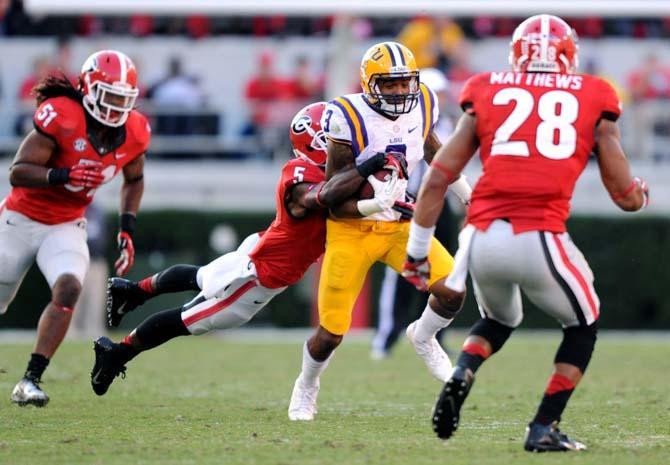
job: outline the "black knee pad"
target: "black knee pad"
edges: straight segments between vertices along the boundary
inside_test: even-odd
[[[584,373],[590,361],[594,348],[597,337],[597,325],[595,321],[594,323],[588,326],[569,327],[563,330],[564,336],[554,359],[554,363],[564,363],[573,365],[578,367]]]
[[[514,328],[502,324],[494,320],[487,318],[482,318],[471,328],[470,335],[473,336],[478,336],[487,340],[491,346],[493,353],[497,352],[504,344],[511,334]]]

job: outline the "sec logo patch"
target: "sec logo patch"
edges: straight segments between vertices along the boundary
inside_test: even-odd
[[[82,151],[86,150],[87,144],[86,140],[83,138],[79,138],[74,141],[73,147],[74,146],[75,151],[80,152],[84,152]]]

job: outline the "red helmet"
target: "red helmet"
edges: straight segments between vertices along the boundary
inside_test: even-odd
[[[290,130],[290,137],[293,148],[294,155],[299,158],[306,160],[317,165],[323,165],[326,163],[327,151],[327,144],[325,134],[321,125],[321,119],[326,106],[326,102],[318,102],[309,105],[301,109],[294,117],[291,123]]]
[[[515,29],[510,46],[509,62],[513,70],[517,72],[545,72],[571,74],[575,73],[578,66],[578,39],[575,31],[562,19],[554,15],[541,14],[529,18],[524,21]]]
[[[103,50],[90,55],[83,64],[80,76],[80,83],[81,89],[84,94],[83,105],[91,116],[106,126],[117,127],[122,126],[126,121],[130,112],[134,107],[139,91],[137,85],[137,72],[134,64],[125,54],[112,50]]]

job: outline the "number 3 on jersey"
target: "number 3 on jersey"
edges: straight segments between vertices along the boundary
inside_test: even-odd
[[[575,153],[577,138],[576,128],[572,124],[577,120],[579,109],[579,102],[573,94],[565,91],[556,90],[542,94],[537,103],[537,112],[541,121],[536,128],[535,145],[539,154],[547,158],[557,160],[567,159]],[[515,105],[513,110],[496,131],[491,150],[491,155],[530,156],[528,143],[521,140],[510,140],[515,132],[526,122],[533,110],[535,102],[531,93],[524,89],[518,88],[505,88],[496,93],[493,98],[493,105],[507,105],[513,101]]]
[[[45,104],[37,115],[37,120],[42,122],[42,127],[46,128],[55,118],[57,114],[52,105],[48,103],[49,104]]]

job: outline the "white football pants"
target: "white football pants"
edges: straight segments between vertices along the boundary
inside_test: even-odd
[[[89,252],[87,244],[86,220],[82,218],[65,223],[49,225],[35,221],[19,213],[5,208],[0,214],[0,314],[6,312],[30,266],[36,261],[50,288],[54,286],[59,277],[66,274],[72,274],[83,284],[89,262]]]
[[[237,250],[222,256],[200,269],[197,276],[197,282],[202,291],[196,298],[186,305],[182,315],[182,319],[185,325],[192,334],[197,335],[205,333],[214,329],[226,329],[241,326],[248,321],[266,305],[275,296],[284,291],[286,287],[272,289],[264,287],[259,283],[255,266],[248,255],[259,240],[258,234],[253,234],[245,239]]]
[[[531,231],[514,235],[511,223],[496,219],[486,231],[474,231],[468,262],[470,274],[473,280],[475,294],[482,317],[488,317],[510,327],[517,327],[521,322],[523,314],[520,290],[539,308],[560,322],[563,327],[589,325],[598,319],[599,311],[599,300],[593,285],[593,274],[584,257],[572,241],[568,233],[558,234],[540,231]]]

